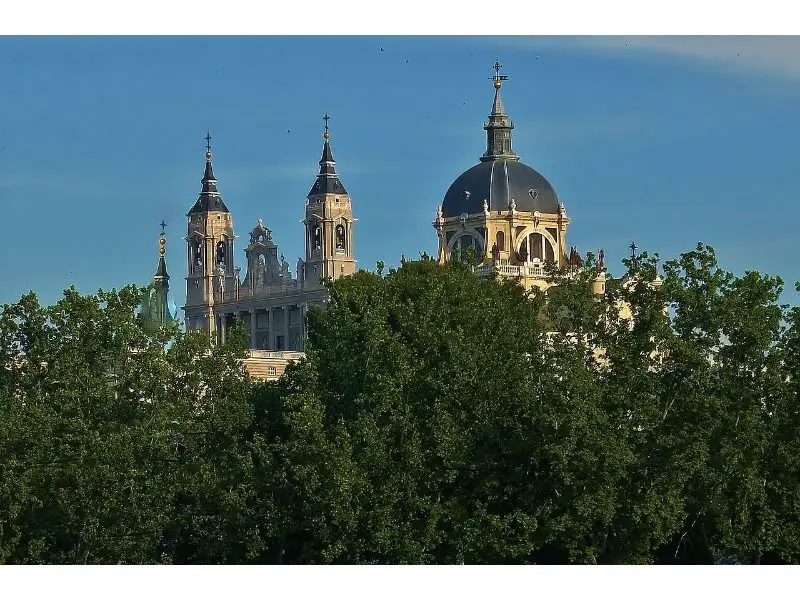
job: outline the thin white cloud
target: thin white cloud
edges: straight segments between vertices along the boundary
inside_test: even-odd
[[[581,36],[559,37],[552,36],[495,38],[499,45],[527,48],[536,51],[559,48],[597,53],[613,54],[622,58],[638,59],[655,56],[671,57],[688,61],[726,72],[764,76],[800,81],[800,61],[796,60],[800,52],[800,36]]]

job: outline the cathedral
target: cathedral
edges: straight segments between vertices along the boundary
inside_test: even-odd
[[[272,239],[271,232],[260,219],[246,237],[244,278],[234,259],[236,236],[231,212],[223,200],[213,171],[210,135],[206,138],[205,166],[200,194],[187,215],[186,243],[188,272],[183,322],[187,331],[204,331],[221,343],[236,319],[242,320],[249,333],[249,356],[245,366],[254,377],[273,380],[281,375],[287,363],[304,356],[306,311],[309,305],[324,306],[328,297],[324,281],[355,273],[354,214],[351,199],[336,171],[326,113],[319,172],[307,195],[304,220],[305,258],[298,261],[294,273]],[[570,220],[552,185],[538,172],[522,162],[511,146],[514,124],[508,116],[500,92],[508,77],[500,73],[501,65],[495,62],[493,78],[494,96],[485,130],[487,147],[477,163],[455,179],[439,204],[433,224],[438,237],[438,260],[442,263],[469,257],[478,276],[516,277],[526,289],[549,287],[545,264],[579,265],[581,258],[573,246],[567,251],[567,230]],[[149,300],[141,311],[151,322],[162,323],[178,319],[168,295],[168,277],[164,256],[165,240],[162,232],[158,267]],[[596,293],[604,293],[603,250],[599,255],[601,271],[593,287]]]

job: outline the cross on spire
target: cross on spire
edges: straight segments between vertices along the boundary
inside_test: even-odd
[[[324,124],[324,128],[325,130],[323,136],[326,139],[330,138],[329,128],[328,126],[328,122],[330,118],[327,112],[326,112],[323,118]]]
[[[634,259],[636,258],[636,251],[638,247],[635,242],[636,241],[632,241],[629,247],[631,251],[631,258]]]
[[[160,222],[161,229],[162,227],[161,236],[162,238],[166,236],[165,235],[166,224],[164,220],[162,220],[161,224]]]
[[[504,81],[508,79],[508,75],[500,75],[500,69],[502,68],[502,64],[497,60],[493,66],[495,72],[494,76],[487,78],[494,81],[494,86],[499,89]]]
[[[208,153],[212,152],[211,151],[211,144],[212,136],[210,136],[210,132],[207,131],[207,134],[204,139],[206,140],[206,148]]]

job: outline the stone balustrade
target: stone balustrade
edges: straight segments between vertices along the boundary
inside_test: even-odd
[[[545,278],[547,275],[544,263],[526,262],[520,265],[511,264],[507,259],[502,259],[493,264],[487,264],[476,267],[474,272],[480,277],[486,277],[494,273],[508,277],[532,277]]]

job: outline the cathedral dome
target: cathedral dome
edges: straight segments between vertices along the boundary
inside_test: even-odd
[[[444,218],[470,214],[482,213],[486,208],[491,211],[507,211],[513,199],[517,211],[559,214],[559,200],[553,187],[542,174],[521,162],[512,147],[512,132],[514,125],[507,114],[500,92],[503,82],[509,77],[500,74],[500,62],[494,64],[496,74],[492,78],[495,90],[494,99],[488,121],[483,126],[487,136],[486,152],[480,157],[480,162],[460,175],[447,190],[440,209]]]
[[[516,202],[516,210],[525,212],[558,213],[559,203],[557,195],[553,187],[542,174],[516,159],[498,158],[494,160],[481,162],[461,174],[451,185],[445,195],[442,205],[442,212],[444,217],[455,217],[464,213],[471,214],[483,212],[483,203],[485,199],[490,211],[507,210],[512,199]]]

